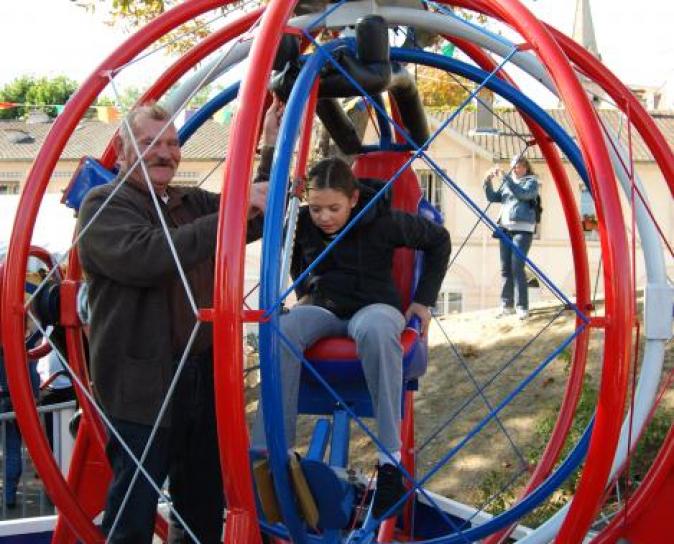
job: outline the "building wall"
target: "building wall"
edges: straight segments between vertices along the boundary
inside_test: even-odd
[[[184,159],[181,163],[174,181],[179,184],[194,185],[200,183],[203,188],[213,191],[218,191],[223,178],[224,162],[219,160],[196,160]],[[17,187],[16,193],[21,192],[33,163],[29,161],[0,161],[0,192],[3,186]],[[66,188],[79,164],[79,160],[62,160],[57,161],[47,189],[47,193],[60,193]]]
[[[187,160],[183,159],[175,178],[176,183],[188,185],[198,185],[202,188],[214,192],[219,192],[224,176],[224,161],[208,160]]]
[[[77,160],[60,160],[55,167],[37,216],[33,232],[33,243],[60,253],[66,251],[72,239],[75,222],[73,212],[60,203],[62,193],[70,181],[79,164]],[[32,165],[31,161],[0,161],[0,200],[2,200],[2,217],[0,217],[0,248],[8,243],[18,204],[18,195],[23,188]],[[175,179],[177,184],[195,185],[203,181],[202,187],[217,192],[223,178],[223,166],[221,161],[207,160],[183,160]]]
[[[19,193],[22,189],[32,166],[32,161],[0,161],[0,190],[6,194]],[[62,191],[66,187],[78,165],[78,161],[72,160],[60,160],[54,169],[47,190],[50,193],[57,193]],[[7,186],[7,190],[1,188]]]
[[[445,223],[452,236],[454,260],[443,284],[444,293],[460,293],[460,302],[451,308],[467,311],[498,306],[500,289],[498,241],[456,193],[443,184],[440,193],[440,206],[445,216]],[[551,176],[544,163],[533,163],[540,179],[544,211],[539,231],[540,237],[535,241],[529,256],[550,279],[568,296],[573,297],[575,280],[567,230],[561,206]],[[495,164],[484,150],[449,129],[434,142],[429,154],[475,205],[495,220],[498,214],[498,205],[488,206],[481,187],[485,172]],[[653,213],[668,241],[674,240],[674,201],[655,163],[639,163],[636,169],[646,187]],[[224,166],[221,161],[183,159],[176,177],[176,183],[192,185],[202,182],[202,188],[217,192],[222,182]],[[0,188],[24,183],[31,165],[30,161],[0,161]],[[59,193],[65,188],[77,166],[78,160],[61,160],[57,164],[46,192]],[[599,240],[587,240],[592,284],[595,279],[601,253]],[[580,179],[567,163],[567,170],[577,201],[581,198]],[[530,300],[554,298],[546,288],[530,289]],[[247,285],[252,288],[256,280],[258,264],[247,266]],[[637,259],[637,286],[643,287],[645,279],[642,259],[640,255]],[[626,224],[631,225],[628,199],[622,198]],[[419,172],[428,171],[430,167],[418,159],[413,166]],[[670,276],[674,276],[674,264],[670,255],[666,260]],[[503,170],[508,168],[507,162],[497,163]],[[603,293],[603,285],[600,276],[599,293]]]

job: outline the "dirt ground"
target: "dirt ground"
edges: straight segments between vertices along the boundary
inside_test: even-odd
[[[519,475],[513,485],[521,485],[527,480],[528,470],[537,459],[528,459],[533,445],[547,439],[536,432],[542,420],[556,416],[566,386],[571,349],[562,350],[563,345],[575,329],[575,314],[554,303],[542,303],[532,308],[529,320],[521,321],[514,316],[497,319],[495,310],[456,314],[444,317],[433,324],[429,336],[430,357],[428,371],[421,380],[415,403],[415,423],[418,477],[422,477],[442,458],[458,445],[462,446],[426,484],[431,490],[469,504],[478,504],[480,483],[494,470],[506,469],[510,474]],[[376,460],[375,451],[369,439],[353,425],[350,462],[370,474]],[[603,345],[603,332],[596,330],[591,333],[586,379],[598,388]],[[303,417],[298,426],[299,436],[308,437],[313,424],[312,418]],[[516,395],[515,390],[536,368],[541,371]],[[667,368],[674,368],[674,347],[670,341],[666,363]],[[674,390],[670,389],[664,399],[665,406],[674,407]],[[249,412],[255,412],[255,390],[250,390]],[[486,422],[489,412],[499,409],[498,417]],[[511,402],[504,402],[508,395],[515,395]],[[554,357],[555,349],[563,352]]]

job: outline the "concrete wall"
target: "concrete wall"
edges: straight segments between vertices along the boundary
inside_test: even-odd
[[[32,161],[0,161],[0,183],[19,183],[19,193],[23,186],[32,166]],[[66,187],[79,163],[79,161],[71,160],[59,160],[52,174],[47,190],[50,193],[59,193]]]
[[[454,262],[445,279],[442,290],[462,294],[462,311],[494,307],[498,305],[500,288],[498,242],[481,222],[469,238],[469,234],[478,218],[451,189],[443,188],[441,206],[445,214],[446,226],[452,235]],[[539,231],[540,237],[535,241],[529,256],[553,282],[570,297],[574,296],[574,272],[566,225],[554,183],[544,163],[533,163],[540,178],[544,211]],[[431,146],[430,155],[458,186],[483,210],[487,205],[482,188],[484,173],[495,164],[484,150],[449,128]],[[646,187],[653,213],[667,239],[674,240],[674,201],[658,168],[654,163],[640,163],[635,166]],[[176,178],[177,183],[192,185],[204,180],[203,188],[217,192],[223,179],[223,164],[219,161],[207,161],[183,160]],[[48,189],[49,193],[60,193],[69,181],[77,165],[77,161],[62,160],[58,163]],[[17,162],[0,162],[0,182],[8,182],[20,172],[22,184],[31,166],[29,161]],[[593,285],[600,258],[599,240],[587,240],[587,244]],[[247,262],[247,287],[252,289],[257,279],[257,251],[253,251]],[[532,301],[553,298],[552,294],[545,288],[529,290]],[[567,163],[567,169],[577,200],[580,199],[580,180]],[[642,288],[645,280],[641,256],[637,256],[637,285]],[[622,197],[626,223],[631,226],[629,201]],[[413,165],[416,170],[429,170],[428,165],[418,159]],[[497,216],[499,205],[492,205],[487,212],[494,220]],[[669,256],[666,261],[670,275],[674,277],[674,263]],[[508,169],[507,162],[499,162],[499,167]],[[600,277],[599,293],[603,293],[603,285]],[[365,140],[375,138],[371,133]]]

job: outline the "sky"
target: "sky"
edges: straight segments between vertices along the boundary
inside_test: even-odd
[[[101,62],[131,35],[119,27],[112,27],[105,22],[108,17],[104,2],[91,14],[71,0],[0,0],[0,20],[2,24],[0,35],[0,51],[4,52],[0,65],[0,86],[21,75],[48,76],[65,75],[79,82],[85,80]],[[161,67],[170,65],[170,58],[160,53],[154,55],[139,66],[134,66],[123,75],[119,83],[122,88],[131,85],[142,87],[149,85],[147,74],[156,74]]]
[[[64,74],[78,81],[85,79],[101,61],[129,36],[121,28],[111,27],[105,24],[107,13],[103,2],[93,15],[78,7],[73,0],[0,0],[0,20],[2,24],[0,35],[0,49],[2,56],[0,63],[0,86],[23,74],[54,76]],[[658,86],[668,84],[674,97],[674,44],[671,27],[674,20],[674,2],[666,0],[590,0],[597,41],[604,62],[619,78],[628,83]],[[567,34],[571,33],[576,0],[524,0],[524,4],[538,16]],[[131,85],[145,87],[171,60],[164,55],[156,54],[123,73],[119,81],[120,88]],[[552,106],[555,101],[532,87],[531,94],[533,98]]]

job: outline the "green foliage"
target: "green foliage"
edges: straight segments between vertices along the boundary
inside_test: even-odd
[[[646,433],[639,441],[633,456],[630,462],[629,473],[629,477],[632,482],[638,482],[642,480],[648,469],[652,464],[672,424],[672,413],[662,409],[656,412],[647,429]],[[624,483],[627,478],[623,478]]]
[[[423,104],[427,107],[443,110],[453,109],[465,100],[469,93],[468,87],[465,81],[450,74],[430,67],[422,66],[417,66],[415,75],[417,87]]]
[[[101,3],[105,3],[107,8],[109,4],[109,11],[111,18],[110,24],[114,24],[123,21],[130,26],[136,27],[144,24],[155,18],[162,13],[178,4],[178,0],[112,0],[111,4],[109,0],[85,0],[78,3],[89,12],[94,12]]]
[[[482,502],[491,499],[488,510],[495,515],[509,508],[515,503],[517,498],[516,493],[512,486],[504,493],[500,492],[513,477],[515,468],[511,468],[507,470],[492,470],[479,486]],[[583,387],[575,418],[562,451],[561,458],[565,458],[573,446],[580,438],[594,412],[597,396],[597,389],[587,381]],[[528,526],[536,527],[546,520],[567,502],[572,495],[577,483],[580,472],[576,471],[566,481],[551,497],[521,521]],[[525,456],[532,467],[538,462],[546,446],[557,417],[557,412],[553,411],[540,417],[536,425],[536,437],[534,442],[525,452]]]
[[[104,95],[100,96],[99,96],[95,103],[95,105],[100,106],[115,106],[117,105],[115,100],[111,97]]]
[[[569,347],[566,347],[563,351],[559,353],[558,358],[564,362],[564,372],[568,375],[570,368],[572,360],[572,355],[571,351]]]
[[[112,12],[113,16],[120,16],[140,18],[143,19],[148,17],[152,18],[179,3],[175,0],[113,0],[112,5]]]
[[[651,465],[670,427],[673,413],[661,409],[653,419],[638,444],[630,464],[630,477],[633,483],[642,479]],[[480,503],[490,500],[487,510],[495,515],[511,507],[517,498],[512,486],[504,493],[500,492],[514,476],[514,468],[507,469],[491,471],[479,485],[480,495]],[[588,379],[584,384],[574,420],[559,459],[564,459],[580,438],[595,411],[599,391]],[[523,519],[522,524],[535,528],[545,521],[571,499],[580,477],[578,469],[540,506]],[[557,410],[540,416],[536,426],[536,440],[524,454],[532,465],[539,460],[545,448],[557,418]],[[610,496],[608,508],[616,508],[616,498]],[[570,360],[570,352],[566,352],[562,358],[568,364]],[[626,481],[624,475],[621,480],[623,491]]]
[[[126,113],[136,104],[142,93],[141,89],[135,86],[129,86],[121,90],[118,97],[114,97],[107,95],[100,96],[95,104],[99,106],[114,106],[120,109],[121,113]],[[207,102],[214,91],[221,90],[222,86],[216,86],[210,85],[203,88],[194,95],[188,103],[188,107],[197,109],[202,106]]]
[[[31,109],[41,109],[54,118],[57,114],[57,109],[51,105],[60,105],[65,104],[69,97],[74,93],[78,86],[77,82],[64,76],[59,76],[52,78],[42,77],[38,78],[25,75],[17,78],[0,89],[0,101],[18,103],[27,105],[0,111],[0,119],[14,119],[23,117]]]
[[[199,90],[190,100],[188,104],[188,108],[199,108],[207,103],[214,89],[222,89],[218,86],[214,87],[210,86],[206,86]]]
[[[181,0],[112,0],[112,3],[108,0],[80,0],[80,5],[88,11],[92,12],[103,3],[109,10],[110,17],[109,25],[120,25],[130,31],[134,30],[145,25],[166,11],[181,3]],[[189,49],[199,40],[210,34],[211,30],[207,27],[205,18],[198,17],[182,25],[177,29],[160,39],[160,43],[165,44],[167,53],[183,53]],[[246,9],[252,9],[252,6],[263,4],[262,0],[238,0],[222,8],[222,12],[230,12],[246,5]]]
[[[123,113],[129,111],[133,107],[140,97],[142,93],[140,89],[134,86],[130,86],[123,89],[120,93],[117,99],[120,104],[115,104],[120,108]]]

